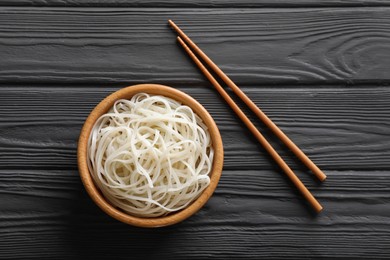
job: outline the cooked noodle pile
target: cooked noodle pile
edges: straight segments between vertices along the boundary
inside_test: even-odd
[[[184,208],[197,198],[200,194],[210,183],[209,174],[211,170],[213,158],[213,150],[211,144],[211,139],[206,127],[200,118],[187,106],[182,105],[177,101],[161,96],[153,96],[144,93],[133,96],[130,101],[122,99],[117,101],[109,112],[99,118],[93,128],[88,143],[89,170],[94,180],[107,200],[113,205],[132,215],[144,217],[158,217]]]

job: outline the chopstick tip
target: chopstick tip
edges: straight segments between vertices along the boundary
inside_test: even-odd
[[[315,173],[316,177],[322,182],[326,180],[327,179],[327,175],[326,175],[320,170],[319,170],[316,166],[317,170]]]
[[[185,48],[187,47],[187,46],[183,40],[180,36],[176,36],[178,37],[176,38],[179,43]]]

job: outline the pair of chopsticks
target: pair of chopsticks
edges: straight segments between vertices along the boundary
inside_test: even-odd
[[[257,116],[303,163],[307,166],[320,181],[324,181],[326,179],[326,175],[299,149],[265,114],[245,93],[241,91],[239,87],[195,44],[173,21],[169,20],[170,26],[176,31],[179,36],[177,37],[178,41],[191,58],[210,82],[242,121],[271,156],[282,169],[288,177],[298,189],[316,212],[320,212],[323,208],[320,204],[275,150],[244,113],[202,63],[196,55],[198,55],[226,84]]]

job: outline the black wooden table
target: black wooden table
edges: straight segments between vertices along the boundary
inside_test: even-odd
[[[184,1],[153,0],[141,1],[99,0],[2,0],[0,4],[0,259],[88,259],[152,259],[323,258],[345,257],[390,258],[390,3],[386,1],[343,0],[257,1],[188,0]],[[204,208],[188,220],[170,227],[155,229],[136,228],[121,223],[104,214],[88,197],[79,178],[76,161],[77,140],[82,124],[93,107],[103,98],[115,90],[137,83],[159,83],[177,88],[196,98],[210,111],[221,131],[225,149],[225,161],[222,179],[214,195]],[[167,26],[167,19],[173,19],[285,132],[329,177],[322,185],[259,123],[260,128],[325,208],[320,215],[313,214],[299,193],[199,72],[175,41],[176,34]]]

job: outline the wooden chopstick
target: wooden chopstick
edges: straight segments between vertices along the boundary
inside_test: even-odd
[[[309,157],[305,155],[303,151],[292,141],[285,135],[281,129],[277,127],[275,123],[243,92],[241,90],[210,58],[172,21],[170,20],[168,21],[171,26],[193,51],[202,58],[209,67],[225,82],[227,86],[231,88],[238,97],[247,105],[268,128],[293,152],[313,173],[319,180],[324,181],[327,176],[311,161]]]
[[[265,138],[258,130],[239,107],[222,87],[195,55],[182,39],[178,36],[178,40],[185,50],[203,73],[209,80],[214,86],[219,93],[252,133],[255,137],[271,156],[276,162],[283,170],[288,177],[298,189],[313,208],[316,212],[320,212],[322,210],[322,206],[320,204],[295,174]]]

